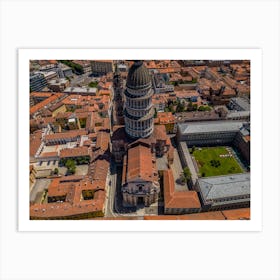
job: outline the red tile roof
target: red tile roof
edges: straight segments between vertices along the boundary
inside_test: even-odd
[[[74,179],[70,182],[66,176],[53,180],[50,185],[48,189],[48,196],[51,197],[62,196],[66,196],[66,202],[58,202],[42,204],[35,204],[30,207],[30,217],[33,219],[45,219],[69,217],[73,217],[81,215],[88,213],[99,212],[103,212],[105,200],[105,185],[101,186],[99,182],[94,182],[92,183],[86,179],[80,180],[77,179],[74,183]],[[94,195],[93,199],[89,200],[83,200],[82,195],[83,190],[94,190]],[[69,181],[63,182],[64,179]]]
[[[110,138],[110,134],[106,132],[100,131],[97,134],[96,144],[96,148],[100,148],[101,150],[105,151],[109,149]]]
[[[60,153],[60,158],[74,157],[87,156],[89,155],[89,151],[88,147],[82,146],[83,147],[66,148],[61,150]]]
[[[155,123],[162,124],[174,123],[175,121],[175,116],[170,112],[158,112],[157,115],[157,123],[155,120]]]
[[[99,95],[106,95],[110,96],[111,95],[111,91],[110,90],[102,89],[100,91],[99,89],[99,93],[98,91]]]
[[[240,220],[245,219],[243,220],[250,219],[250,208],[240,208],[242,209],[225,210],[221,211],[225,217],[226,219],[231,220]]]
[[[155,178],[154,172],[155,173],[157,177],[157,174],[155,166],[155,160],[152,155],[151,150],[150,148],[145,146],[140,143],[140,144],[136,146],[131,148],[128,150],[127,163],[127,168],[126,181],[129,181],[141,178],[141,179],[149,181],[153,181]]]
[[[58,156],[58,152],[43,152],[45,153],[41,153],[40,156],[41,157],[45,157],[43,158],[50,157],[57,157]]]
[[[85,130],[83,129],[79,129],[81,130],[72,130],[68,132],[56,133],[47,135],[43,138],[47,141],[49,140],[62,139],[68,138],[75,137],[87,134]]]
[[[52,95],[51,96],[35,105],[30,108],[30,113],[31,115],[35,113],[39,110],[43,108],[47,105],[53,102],[59,98],[63,96],[63,94],[61,93],[56,93]]]
[[[34,133],[30,135],[30,156],[35,156],[35,155],[41,144],[42,132],[41,130],[38,130],[34,132]]]
[[[51,92],[33,92],[29,95],[32,97],[43,97],[47,98],[53,95],[53,93]]]
[[[163,171],[164,196],[164,204],[165,208],[188,208],[192,209],[195,208],[199,208],[201,207],[198,196],[196,191],[175,191],[175,183],[172,171],[173,170],[169,169]]]
[[[92,174],[92,179],[102,185],[105,185],[109,169],[110,164],[108,160],[106,159],[97,159],[94,163],[90,165],[89,172],[93,173]]]
[[[212,211],[210,212],[196,213],[192,214],[178,215],[169,215],[151,216],[144,216],[144,220],[223,220],[225,219],[221,211]]]

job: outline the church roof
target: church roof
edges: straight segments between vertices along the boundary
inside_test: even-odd
[[[150,147],[143,146],[140,142],[138,146],[133,147],[128,150],[127,167],[127,181],[129,181],[137,179],[141,179],[147,181],[154,181],[155,165],[153,162],[153,160]]]

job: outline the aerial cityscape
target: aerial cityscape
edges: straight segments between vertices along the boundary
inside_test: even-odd
[[[30,149],[29,170],[30,190],[30,220],[77,220],[81,219],[104,220],[250,220],[250,60],[29,60],[30,78]]]

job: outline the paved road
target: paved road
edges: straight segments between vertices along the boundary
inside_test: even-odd
[[[50,179],[37,179],[35,184],[31,191],[30,196],[30,200],[31,202],[35,201],[37,194],[43,193],[45,189],[48,189],[48,187],[51,181]]]
[[[114,204],[116,189],[116,179],[117,175],[116,172],[116,168],[115,164],[111,161],[110,168],[110,177],[111,183],[108,188],[108,197],[106,209],[105,214],[106,217],[112,217],[116,216],[114,212]]]

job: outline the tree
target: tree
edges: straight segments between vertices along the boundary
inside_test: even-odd
[[[200,106],[198,109],[198,111],[211,111],[211,107],[207,106]]]
[[[154,118],[157,118],[157,110],[158,109],[154,108]]]
[[[221,164],[219,160],[211,160],[210,162],[211,166],[216,167],[216,168],[220,166]]]
[[[89,83],[88,86],[94,88],[96,88],[98,84],[98,82],[93,82],[93,81]]]
[[[184,181],[187,182],[191,179],[191,173],[188,167],[186,167],[183,169],[183,173]]]
[[[194,145],[191,150],[191,153],[195,153],[194,152],[196,148]]]
[[[59,171],[58,168],[55,168],[54,171],[53,175],[54,173],[54,175],[58,175]]]
[[[187,183],[187,181],[183,173],[182,173],[180,177],[180,181],[184,184],[185,183]]]
[[[173,113],[171,114],[175,113],[174,107],[172,103],[170,103],[169,107],[168,105],[168,110],[171,112]]]
[[[76,164],[74,160],[72,159],[68,159],[65,164],[66,168],[67,166],[68,172],[67,170],[68,174],[74,174],[76,170]]]
[[[190,101],[187,106],[187,111],[192,111],[193,109],[193,105],[192,101]]]
[[[184,102],[179,102],[179,103],[176,108],[176,112],[184,112],[185,106],[183,103]]]

